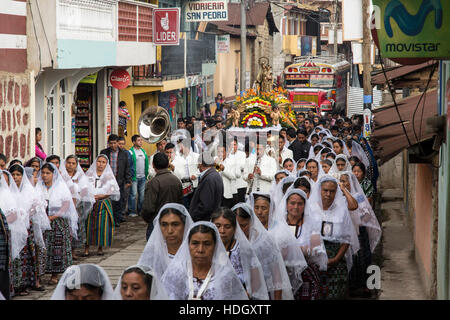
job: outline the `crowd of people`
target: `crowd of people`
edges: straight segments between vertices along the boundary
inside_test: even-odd
[[[101,152],[87,171],[83,171],[75,154],[62,159],[56,155],[46,156],[40,143],[35,147],[37,156],[24,163],[16,159],[9,161],[0,154],[0,290],[2,297],[9,299],[16,295],[28,295],[30,290],[44,290],[43,274],[51,274],[49,284],[58,284],[51,299],[64,300],[144,300],[148,299],[203,300],[297,300],[342,299],[352,296],[370,297],[373,293],[366,286],[368,267],[381,236],[381,228],[373,209],[378,175],[377,165],[368,141],[363,137],[361,118],[351,119],[334,114],[323,116],[312,113],[297,113],[297,128],[280,128],[274,132],[259,130],[253,137],[224,128],[226,124],[220,109],[212,117],[208,108],[208,116],[179,118],[177,128],[170,138],[157,142],[155,154],[149,156],[142,147],[143,141],[139,134],[132,137],[133,147],[126,151],[124,139],[113,134],[108,137],[108,148]],[[89,257],[91,247],[96,248],[98,256],[104,254],[103,249],[112,246],[120,224],[138,215],[147,222],[147,243],[137,264],[124,270],[114,290],[105,271],[96,264],[75,264],[77,248]]]

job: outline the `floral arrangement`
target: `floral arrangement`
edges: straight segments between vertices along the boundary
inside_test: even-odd
[[[262,112],[258,110],[253,110],[245,115],[241,123],[244,128],[265,128],[267,127],[269,123],[268,124],[267,116]]]

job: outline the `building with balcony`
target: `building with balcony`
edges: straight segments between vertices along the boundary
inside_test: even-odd
[[[35,100],[36,108],[33,119],[35,126],[41,128],[43,133],[42,142],[48,154],[55,154],[65,157],[70,154],[77,154],[84,166],[91,163],[100,150],[105,148],[108,134],[118,133],[118,118],[119,90],[113,87],[109,80],[111,72],[117,69],[131,70],[132,66],[156,64],[156,49],[152,37],[152,12],[156,5],[142,1],[126,0],[77,1],[67,0],[31,0],[27,10],[28,64],[36,73],[35,90]]]

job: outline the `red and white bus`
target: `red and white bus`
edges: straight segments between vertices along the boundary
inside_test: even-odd
[[[287,66],[284,71],[284,88],[289,91],[289,98],[295,111],[300,112],[304,112],[313,109],[317,113],[336,111],[343,113],[346,111],[347,98],[348,76],[350,69],[350,63],[346,61],[343,55],[333,56],[322,55],[318,56],[299,57],[294,60],[294,64]]]

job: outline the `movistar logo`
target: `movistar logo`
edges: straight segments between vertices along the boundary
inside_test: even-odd
[[[440,0],[423,0],[421,5],[416,15],[412,15],[407,11],[402,3],[398,0],[392,0],[387,6],[385,10],[384,23],[386,32],[389,37],[393,37],[393,31],[391,25],[390,18],[394,19],[397,23],[399,27],[406,35],[415,36],[421,32],[425,23],[427,17],[430,12],[434,11],[435,24],[436,30],[442,27],[443,12]]]

